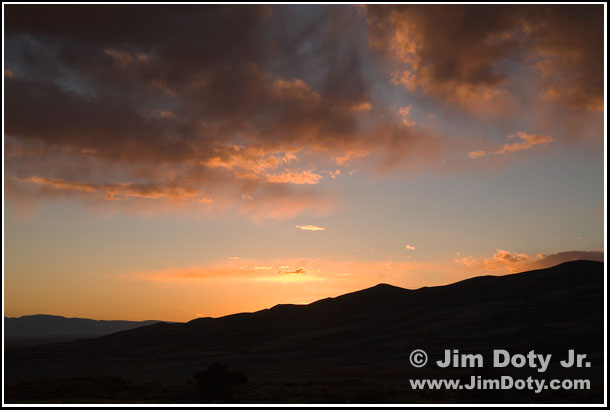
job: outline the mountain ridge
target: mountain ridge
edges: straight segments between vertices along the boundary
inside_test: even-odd
[[[6,370],[5,375],[10,382],[27,380],[39,372],[46,377],[75,377],[97,373],[106,375],[121,374],[133,379],[158,380],[179,380],[199,365],[221,360],[259,380],[304,380],[336,377],[381,378],[387,380],[407,375],[411,368],[407,362],[409,351],[425,347],[433,359],[449,348],[487,354],[492,347],[520,351],[539,350],[544,353],[563,354],[570,348],[576,347],[593,357],[597,373],[603,354],[603,262],[572,261],[549,268],[501,276],[479,276],[447,285],[413,290],[382,284],[333,298],[322,299],[306,305],[280,305],[254,312],[242,313],[215,318],[200,318],[184,323],[158,323],[90,339],[5,350]]]

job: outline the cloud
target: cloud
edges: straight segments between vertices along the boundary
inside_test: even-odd
[[[486,152],[483,150],[476,150],[478,151],[473,151],[468,154],[469,158],[474,159],[479,158],[486,155]]]
[[[371,5],[366,8],[370,35],[375,46],[393,56],[403,65],[392,74],[391,83],[403,87],[413,93],[420,92],[437,96],[456,103],[468,110],[484,111],[492,104],[501,104],[505,94],[506,76],[497,66],[499,58],[512,58],[518,51],[510,33],[514,29],[511,14],[497,8],[460,6],[454,7],[409,5],[405,6],[381,6]],[[468,46],[458,48],[455,44],[463,44]]]
[[[399,113],[402,118],[402,124],[407,127],[415,126],[415,122],[410,118],[412,107],[410,104],[409,106],[401,107],[399,111]]]
[[[271,270],[274,268],[271,266],[255,266],[251,269],[255,271],[260,270]]]
[[[355,103],[351,108],[352,111],[363,112],[367,112],[371,110],[373,108],[371,102],[367,101],[362,101],[364,102]]]
[[[554,141],[552,137],[545,135],[530,134],[520,131],[513,134],[507,135],[507,138],[520,140],[519,142],[509,143],[505,144],[494,152],[494,154],[505,154],[523,151],[530,150],[537,146],[547,145]],[[476,159],[487,155],[486,150],[476,150],[478,151],[473,151],[468,154],[469,158]]]
[[[532,257],[524,253],[520,253],[497,249],[491,257],[485,258],[474,258],[471,256],[461,256],[458,252],[458,256],[455,260],[456,263],[463,265],[474,270],[500,271],[511,272],[516,272],[524,270],[523,267],[536,258]]]
[[[268,281],[272,282],[290,280],[284,277],[293,276],[299,276],[301,281],[317,281],[326,280],[325,276],[320,274],[319,261],[298,259],[256,260],[247,260],[232,257],[224,261],[218,261],[205,265],[186,267],[181,267],[143,272],[136,272],[123,275],[127,279],[137,279],[151,281],[169,281],[173,282],[230,279],[236,278],[255,281]],[[301,266],[304,262],[312,267]]]
[[[84,193],[100,193],[105,200],[119,200],[134,197],[140,198],[157,199],[164,198],[176,200],[180,200],[196,198],[199,202],[210,203],[212,200],[206,197],[201,197],[199,192],[194,190],[186,190],[182,187],[178,186],[174,188],[166,185],[158,186],[147,184],[115,183],[116,184],[95,184],[77,181],[68,181],[57,179],[51,179],[34,176],[25,179],[21,182],[35,184],[43,188],[49,188],[59,192],[66,191],[72,191]]]
[[[298,275],[305,274],[308,272],[302,267],[299,268],[293,271],[284,271],[280,270],[277,272],[278,274],[287,275]]]
[[[299,170],[297,171],[290,171],[279,174],[269,174],[265,176],[266,181],[273,183],[281,183],[304,184],[317,184],[322,177],[323,176],[308,170]]]
[[[325,228],[313,225],[297,225],[296,227],[301,230],[312,231],[323,231],[327,229]]]
[[[412,93],[422,92],[455,104],[468,111],[484,115],[505,113],[513,96],[519,95],[520,75],[510,69],[511,62],[535,61],[532,65],[540,76],[535,86],[544,87],[553,86],[557,93],[556,99],[563,102],[572,109],[598,111],[603,110],[603,32],[604,28],[603,9],[602,5],[453,5],[449,7],[441,5],[369,5],[365,8],[371,45],[400,63],[390,78],[392,84],[403,87]]]
[[[103,50],[105,54],[113,58],[118,65],[123,69],[129,68],[131,66],[136,63],[141,63],[148,62],[148,57],[146,54],[140,53],[133,55],[129,52],[116,50],[111,48]]]
[[[300,100],[306,103],[314,105],[319,103],[321,98],[320,94],[314,91],[311,86],[304,82],[303,80],[294,78],[291,81],[277,80],[273,83],[271,90],[272,95],[285,100]]]
[[[492,258],[492,262],[512,264],[513,263],[521,262],[529,260],[531,258],[527,254],[521,253],[512,253],[508,251],[497,249]]]
[[[161,118],[168,119],[176,119],[177,117],[175,114],[170,111],[165,110],[161,110],[159,111],[159,115]]]
[[[414,250],[416,249],[415,246],[409,245],[410,244],[406,244],[405,247],[406,250]]]
[[[437,137],[420,129],[405,130],[400,118],[380,115],[383,104],[373,106],[370,82],[361,63],[369,56],[364,39],[353,35],[363,22],[357,10],[350,7],[311,8],[318,14],[314,20],[291,7],[196,5],[154,5],[149,7],[102,5],[78,6],[10,5],[5,9],[7,64],[18,68],[19,77],[5,73],[5,136],[10,150],[4,171],[12,180],[8,196],[12,199],[28,197],[33,203],[67,195],[91,203],[105,197],[99,193],[117,190],[113,197],[149,199],[151,208],[160,203],[155,192],[167,197],[181,195],[185,201],[199,202],[201,195],[214,200],[213,210],[237,209],[255,219],[286,218],[305,212],[328,213],[334,199],[323,190],[311,191],[305,187],[318,184],[331,161],[340,167],[366,157],[372,170],[424,164],[439,153]],[[29,177],[47,181],[43,190],[35,191],[26,186]],[[300,53],[293,53],[297,44],[307,44]]]
[[[508,138],[513,139],[517,138],[522,141],[510,144],[506,144],[494,153],[499,154],[510,153],[520,151],[532,149],[535,145],[542,145],[551,143],[554,139],[549,136],[543,135],[528,134],[520,131],[515,134],[508,135]]]
[[[475,258],[471,256],[462,256],[459,252],[454,262],[474,270],[483,270],[495,272],[503,272],[512,273],[545,268],[554,266],[561,263],[581,259],[586,260],[603,261],[604,257],[603,252],[597,251],[566,251],[548,255],[540,254],[529,255],[525,253],[520,253],[497,249],[495,253],[490,257],[484,258]]]
[[[478,114],[511,112],[505,108],[523,96],[520,83],[533,84],[540,104],[566,105],[572,110],[598,110],[603,88],[600,30],[603,25],[598,6],[399,5],[358,8],[343,6],[311,6],[308,14],[293,6],[157,5],[145,6],[89,5],[14,5],[5,7],[5,98],[5,174],[11,179],[8,200],[28,200],[33,203],[63,196],[108,207],[101,190],[117,185],[127,203],[147,185],[160,193],[198,193],[185,201],[200,203],[202,197],[213,199],[213,211],[237,210],[256,220],[331,212],[335,200],[323,186],[339,182],[337,167],[343,176],[353,167],[374,175],[443,166],[454,144],[437,129],[415,121],[412,114],[422,109],[414,103],[396,106],[379,96],[379,72],[385,72],[389,82],[413,92]],[[29,177],[83,184],[96,188],[90,192],[48,184],[38,192],[27,187]],[[549,142],[520,139],[499,152],[513,152]],[[151,209],[162,202],[154,195],[137,196]],[[519,83],[514,67],[519,66],[524,79]],[[321,176],[335,169],[328,182]],[[219,41],[201,43],[201,38],[215,38]],[[571,120],[581,128],[580,117]]]
[[[604,262],[604,252],[600,251],[566,251],[553,254],[543,255],[538,255],[538,259],[530,264],[529,268],[534,269],[540,269],[556,265],[562,263],[575,260],[589,260],[593,261]]]
[[[362,149],[358,150],[347,150],[343,155],[336,157],[332,158],[336,161],[337,165],[343,165],[347,164],[350,160],[365,157],[370,154],[370,152],[366,150]]]

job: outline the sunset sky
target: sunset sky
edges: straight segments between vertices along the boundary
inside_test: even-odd
[[[550,266],[572,259],[604,260],[604,142],[604,5],[394,5],[390,6],[252,5],[4,5],[4,316],[42,313],[99,319],[158,320],[180,321],[267,308],[279,303],[305,303],[383,283],[409,288],[447,284],[473,276],[503,274]]]

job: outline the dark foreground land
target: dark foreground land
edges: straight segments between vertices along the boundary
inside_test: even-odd
[[[160,323],[90,339],[5,350],[5,403],[18,403],[347,403],[603,403],[603,376],[604,282],[603,263],[577,260],[546,269],[499,277],[478,277],[447,286],[409,290],[383,285],[302,306],[280,305],[258,312],[173,324]],[[413,390],[408,381],[414,378],[459,378],[466,381],[473,375],[491,378],[507,375],[517,378],[558,379],[589,379],[591,388],[587,390],[545,390],[538,394],[528,390]],[[492,368],[492,349],[504,349],[513,354],[530,352],[553,355],[547,372],[539,372],[533,368]],[[484,368],[441,369],[433,363],[443,358],[445,349],[458,349],[462,353],[483,354]],[[587,354],[592,367],[566,369],[560,366],[569,349]],[[413,349],[424,349],[429,355],[428,365],[415,369],[408,360]]]
[[[397,404],[406,403],[528,403],[534,404],[555,403],[598,403],[603,391],[601,386],[585,393],[569,391],[564,391],[549,393],[545,392],[534,396],[524,391],[496,391],[492,392],[472,391],[447,391],[413,390],[407,385],[389,385],[366,383],[360,380],[346,380],[342,381],[277,383],[254,382],[225,391],[210,393],[201,391],[194,381],[179,385],[167,385],[160,383],[141,383],[127,382],[119,377],[88,377],[68,379],[57,381],[44,381],[21,383],[9,391],[6,398],[7,403],[177,403],[285,403],[289,404],[352,403],[374,404],[383,403]]]

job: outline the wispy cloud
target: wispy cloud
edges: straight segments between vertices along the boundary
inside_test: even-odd
[[[469,158],[474,159],[482,157],[486,155],[486,151],[482,150],[476,150],[478,151],[473,151],[468,154]]]
[[[516,133],[507,135],[509,139],[513,139],[517,138],[521,141],[509,144],[506,144],[500,149],[495,153],[500,154],[529,150],[538,145],[544,145],[553,142],[553,138],[549,136],[544,135],[528,134],[524,132],[520,131]]]
[[[415,250],[416,248],[416,247],[409,244],[406,244],[404,248],[407,250]]]
[[[286,271],[280,270],[277,272],[278,274],[287,275],[295,275],[306,274],[307,272],[304,267],[300,267],[292,271]]]
[[[323,176],[308,170],[299,170],[297,171],[288,171],[283,173],[277,174],[269,174],[265,176],[267,182],[274,183],[283,183],[300,184],[298,185],[307,184],[317,184],[322,177]]]
[[[322,231],[326,230],[326,228],[313,225],[297,225],[296,227],[301,230],[312,231]]]
[[[346,285],[351,284],[353,290],[375,285],[382,282],[413,288],[427,285],[447,283],[464,277],[463,273],[440,263],[417,263],[387,260],[358,260],[307,258],[282,258],[278,259],[250,259],[213,261],[205,265],[128,273],[120,277],[125,280],[141,280],[159,282],[192,282],[228,280],[240,279],[246,281],[288,283],[297,282],[324,282],[330,284],[338,284],[343,290],[339,293],[345,293]],[[436,272],[446,271],[445,274],[431,278],[429,274],[431,269]]]
[[[507,143],[502,146],[493,152],[495,154],[500,155],[530,150],[537,146],[547,145],[554,141],[554,139],[547,135],[531,134],[521,131],[507,135],[507,138],[513,140],[517,139],[517,142]],[[469,152],[468,156],[472,159],[480,158],[489,154],[484,150],[477,150],[475,151]]]

